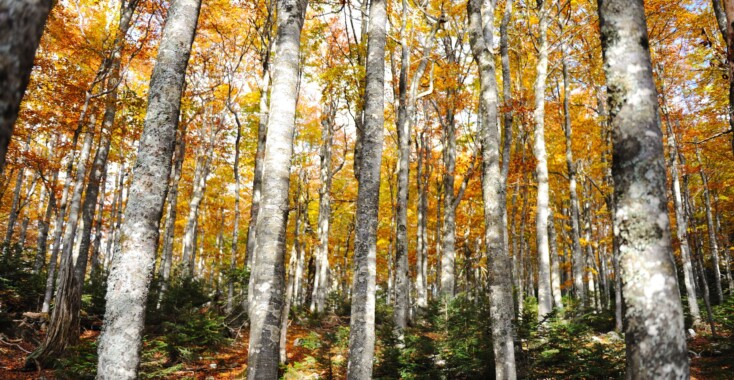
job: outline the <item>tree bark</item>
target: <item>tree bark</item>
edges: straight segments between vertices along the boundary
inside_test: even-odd
[[[372,378],[375,337],[376,236],[377,232],[383,140],[384,116],[384,93],[386,24],[387,18],[385,0],[371,0],[369,7],[369,31],[365,69],[366,73],[364,99],[364,122],[361,138],[360,162],[358,166],[358,191],[356,209],[356,232],[353,262],[354,262],[347,378],[351,380]]]
[[[307,5],[307,0],[278,0],[276,4],[277,18],[277,34],[274,46],[276,60],[273,65],[272,98],[279,100],[270,104],[267,131],[267,144],[263,159],[262,198],[256,226],[255,260],[252,275],[253,294],[250,315],[251,322],[247,374],[248,379],[272,379],[278,376],[280,332],[284,301],[285,280],[284,273],[285,237],[289,204],[290,165],[292,157],[299,68],[300,37]]]
[[[490,314],[493,346],[495,361],[495,373],[497,379],[516,379],[516,372],[512,321],[514,317],[511,271],[511,261],[504,238],[503,223],[504,213],[502,205],[506,202],[506,195],[503,191],[500,164],[500,133],[497,127],[498,105],[498,93],[495,72],[495,61],[492,51],[493,41],[495,0],[469,0],[467,7],[469,22],[468,30],[472,52],[477,63],[480,82],[480,107],[481,127],[479,134],[482,147],[482,192],[484,204],[485,238],[488,253],[493,255],[488,261]]]
[[[176,132],[176,136],[172,171],[169,179],[168,192],[168,205],[164,230],[164,239],[161,263],[159,268],[162,281],[160,298],[167,290],[171,273],[173,256],[173,247],[175,231],[175,223],[177,215],[178,192],[182,171],[182,167],[185,156],[186,146],[186,137],[187,123],[180,126]]]
[[[20,200],[22,188],[26,173],[26,169],[21,167],[18,172],[13,193],[12,203],[5,236],[3,242],[3,259],[8,260],[13,250],[11,246],[12,244],[12,237],[14,233],[14,228],[20,213]]]
[[[234,213],[232,240],[230,254],[230,274],[228,282],[227,298],[225,310],[228,314],[232,312],[234,304],[234,281],[233,276],[236,269],[239,238],[240,208],[240,182],[239,167],[240,157],[241,125],[237,114],[233,109],[229,108],[234,116],[237,126],[237,131],[235,141],[235,153],[233,165],[233,173],[235,190]]]
[[[549,191],[547,161],[547,155],[544,136],[545,130],[545,95],[548,64],[548,43],[547,33],[550,9],[549,0],[539,0],[539,17],[538,60],[536,71],[533,118],[534,122],[534,142],[533,151],[537,161],[535,172],[538,184],[536,207],[536,238],[538,262],[538,319],[542,321],[548,313],[552,311],[552,298],[548,233],[549,197]]]
[[[600,18],[601,38],[607,82],[610,120],[613,132],[613,173],[617,206],[614,217],[614,233],[620,237],[620,263],[626,309],[627,378],[643,379],[662,378],[689,378],[689,363],[683,321],[683,312],[671,252],[670,232],[665,187],[665,170],[661,132],[659,128],[657,95],[653,80],[644,8],[641,0],[600,0],[598,5]]]
[[[14,126],[33,66],[35,56],[49,12],[54,2],[50,0],[0,0],[0,88],[4,89],[0,93],[0,175],[4,172],[6,156],[13,132]]]
[[[706,219],[710,253],[712,261],[714,276],[714,285],[718,302],[721,303],[724,299],[721,282],[721,275],[718,244],[716,236],[716,230],[712,210],[711,199],[708,182],[708,177],[704,170],[700,152],[700,148],[698,144],[696,144],[696,155],[699,167],[698,170],[702,181],[704,204],[706,215]]]
[[[563,308],[561,288],[561,276],[559,258],[557,246],[555,224],[553,211],[550,209],[548,224],[549,248],[551,267],[551,283],[554,307]]]
[[[197,238],[198,222],[200,205],[204,198],[209,170],[213,152],[212,153],[213,146],[209,145],[208,151],[202,152],[202,155],[198,158],[195,171],[191,196],[189,203],[189,211],[182,244],[182,259],[184,267],[184,273],[192,278],[196,274],[195,257],[195,253],[197,246]]]
[[[118,94],[117,90],[122,80],[121,69],[121,57],[127,34],[132,22],[132,18],[139,0],[121,1],[120,17],[118,28],[112,48],[107,58],[110,62],[106,88],[105,107],[102,125],[100,132],[101,136],[98,148],[95,154],[89,177],[82,208],[82,227],[78,257],[75,268],[78,283],[83,285],[88,259],[93,222],[99,195],[100,182],[104,175],[106,168],[117,111]]]
[[[99,339],[97,379],[136,379],[139,365],[146,302],[158,244],[159,228],[171,167],[171,160],[186,70],[198,19],[201,4],[200,0],[174,0],[169,7],[158,53],[158,57],[151,77],[147,111],[127,203],[124,220],[120,229],[121,243],[112,260],[107,289],[107,303],[102,334]]]

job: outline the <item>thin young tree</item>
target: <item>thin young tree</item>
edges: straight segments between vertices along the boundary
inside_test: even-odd
[[[613,173],[617,206],[614,217],[614,232],[619,238],[619,256],[625,305],[626,333],[627,378],[644,379],[670,378],[683,379],[689,377],[689,362],[683,322],[683,312],[672,255],[670,228],[666,196],[666,176],[663,152],[662,133],[659,127],[657,93],[653,79],[645,14],[642,0],[600,0],[598,4],[602,47],[608,92],[609,115],[613,133]]]
[[[170,171],[176,131],[179,115],[186,70],[196,29],[201,4],[200,0],[173,0],[169,8],[156,62],[151,78],[149,95],[143,133],[141,137],[124,219],[120,228],[121,243],[112,259],[108,282],[103,330],[99,339],[97,379],[135,379],[139,368],[146,303],[158,244],[160,219],[162,215]]]
[[[290,169],[293,150],[296,105],[298,93],[300,38],[308,0],[278,0],[276,4],[277,22],[277,33],[274,47],[273,80],[271,94],[277,101],[270,104],[263,168],[262,197],[256,227],[255,261],[252,270],[252,303],[250,307],[250,331],[247,379],[273,379],[278,378],[281,322],[285,295],[285,237],[289,206]]]

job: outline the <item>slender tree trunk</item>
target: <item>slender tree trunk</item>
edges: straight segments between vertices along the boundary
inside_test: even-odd
[[[121,6],[119,25],[112,49],[109,54],[110,66],[107,81],[104,116],[100,132],[101,138],[94,158],[82,207],[82,229],[78,257],[75,268],[78,283],[83,284],[86,270],[91,239],[92,226],[98,200],[100,182],[104,175],[106,168],[117,111],[118,94],[117,89],[122,80],[121,69],[121,57],[128,31],[132,22],[132,18],[139,0],[129,0],[128,2],[122,1]]]
[[[186,132],[187,126],[185,123],[177,130],[172,172],[169,179],[168,202],[168,206],[164,231],[164,237],[163,250],[161,255],[163,263],[159,267],[162,284],[160,296],[161,300],[167,290],[172,268],[173,252],[173,247],[175,231],[175,223],[177,216],[178,191],[182,172],[182,167],[185,156]],[[160,306],[160,299],[158,304]]]
[[[236,269],[239,238],[240,206],[240,180],[239,169],[240,153],[241,127],[239,119],[234,111],[230,109],[234,116],[237,124],[237,132],[235,142],[235,153],[233,167],[234,184],[235,188],[234,214],[232,240],[230,254],[230,275],[228,281],[227,300],[225,309],[228,314],[232,312],[234,303],[234,280],[233,276]]]
[[[551,282],[554,306],[558,308],[563,308],[561,288],[561,275],[556,236],[554,217],[552,210],[549,214],[548,226],[549,230],[549,248],[551,264]]]
[[[112,260],[107,289],[107,303],[102,334],[99,339],[97,379],[114,379],[119,380],[136,378],[139,365],[146,302],[157,249],[160,222],[170,174],[176,127],[179,116],[182,90],[189,57],[199,15],[201,0],[174,0],[169,7],[156,62],[151,79],[147,111],[127,203],[124,221],[120,229],[121,243]]]
[[[478,67],[480,83],[480,107],[481,127],[479,135],[482,146],[482,191],[484,204],[485,238],[488,252],[493,256],[488,259],[490,314],[495,362],[496,379],[516,379],[516,374],[512,321],[514,317],[511,270],[511,261],[504,238],[503,224],[504,212],[503,204],[507,201],[503,190],[500,166],[500,133],[497,127],[498,95],[495,73],[495,60],[492,52],[493,40],[495,0],[469,0],[467,7],[469,22],[468,28],[472,52]]]
[[[209,170],[210,162],[212,158],[211,145],[208,152],[204,152],[197,161],[193,183],[192,195],[189,204],[189,211],[185,228],[182,246],[182,259],[185,270],[184,271],[188,276],[192,277],[196,274],[195,259],[194,261],[197,244],[197,236],[199,213],[201,203],[204,198]]]
[[[354,264],[350,326],[349,353],[347,376],[348,380],[368,379],[372,377],[375,337],[376,240],[378,220],[379,197],[383,142],[384,114],[384,93],[386,24],[387,18],[385,0],[371,0],[369,7],[369,34],[367,48],[366,73],[364,99],[364,123],[361,135],[361,146],[358,181],[358,191],[356,208],[356,234],[353,260]]]
[[[614,217],[614,233],[620,237],[620,263],[626,309],[627,378],[645,379],[660,378],[688,378],[689,364],[683,321],[683,312],[671,252],[670,231],[666,198],[664,157],[661,132],[659,128],[657,94],[653,81],[644,8],[641,0],[600,0],[599,8],[602,47],[604,58],[614,150],[613,172],[617,205]]]
[[[100,187],[99,208],[96,213],[95,230],[95,237],[90,258],[90,278],[94,278],[100,269],[99,255],[100,251],[103,225],[103,216],[105,197],[106,180],[107,176],[106,169],[101,181]]]
[[[536,238],[538,261],[538,320],[543,320],[547,314],[552,311],[552,298],[549,247],[548,242],[549,189],[548,179],[547,156],[544,133],[545,133],[545,95],[548,60],[548,50],[547,31],[550,14],[550,0],[539,0],[539,26],[538,59],[536,70],[533,119],[534,119],[534,142],[533,151],[537,161],[536,168],[536,175],[538,184],[536,210]]]
[[[46,192],[48,195],[48,200],[44,215],[38,222],[37,249],[36,258],[34,264],[34,273],[39,273],[45,264],[47,249],[47,244],[50,221],[54,211],[58,211],[56,205],[56,196],[54,190],[58,182],[58,171],[55,171],[50,186]]]
[[[288,210],[288,201],[290,178],[290,164],[292,156],[299,68],[300,37],[307,5],[307,0],[280,0],[276,3],[278,31],[274,47],[276,59],[273,66],[272,96],[278,102],[271,102],[268,120],[267,137],[268,144],[263,159],[262,198],[256,226],[255,260],[253,270],[253,294],[250,316],[251,321],[247,379],[274,379],[278,375],[280,332],[284,301],[285,282],[284,272],[285,238]]]
[[[12,237],[14,233],[14,228],[20,213],[20,202],[21,192],[26,173],[25,168],[21,168],[18,172],[13,193],[12,203],[5,236],[3,243],[3,256],[5,260],[9,259],[12,251],[11,247],[12,243]]]
[[[75,262],[73,255],[73,244],[75,239],[77,226],[81,211],[81,201],[87,162],[90,155],[91,148],[94,138],[95,118],[91,117],[89,126],[86,133],[74,180],[74,189],[69,207],[69,216],[65,224],[59,271],[58,285],[55,306],[52,313],[48,330],[43,342],[27,359],[26,366],[31,367],[38,363],[45,367],[58,357],[63,354],[67,346],[76,343],[79,338],[79,313],[81,305],[81,285],[74,272]]]
[[[20,107],[32,70],[36,51],[40,41],[49,12],[54,2],[50,0],[0,0],[0,13],[3,19],[0,23],[0,75],[0,106],[0,176],[4,172],[6,156]]]
[[[584,266],[582,250],[580,240],[579,203],[577,192],[576,167],[573,159],[572,142],[572,126],[570,118],[570,112],[569,99],[570,95],[568,65],[566,55],[566,48],[562,47],[563,94],[563,105],[564,127],[566,154],[566,160],[569,182],[571,225],[571,236],[574,288],[575,295],[581,302],[582,307],[586,307],[587,295],[584,279]]]
[[[325,310],[327,293],[329,288],[329,276],[330,270],[328,245],[329,241],[331,210],[331,187],[333,176],[331,164],[333,142],[334,126],[336,114],[336,104],[327,104],[323,112],[321,123],[322,127],[322,142],[320,156],[320,183],[319,194],[318,233],[319,242],[317,246],[315,264],[316,275],[310,310],[321,313]]]
[[[417,246],[416,251],[417,255],[416,282],[416,304],[419,308],[423,309],[428,306],[427,269],[428,264],[427,251],[427,215],[428,181],[429,175],[427,165],[424,169],[424,161],[427,160],[427,142],[425,136],[425,131],[421,131],[416,140],[416,149],[418,153],[417,172],[418,201]]]
[[[712,0],[714,12],[717,22],[720,31],[727,48],[728,75],[729,83],[729,97],[728,114],[730,129],[729,133],[732,133],[732,149],[734,152],[734,24],[734,0]]]
[[[679,162],[678,158],[679,154],[676,136],[674,132],[667,112],[664,91],[663,87],[663,113],[667,128],[667,141],[669,152],[669,160],[670,174],[672,181],[672,195],[673,199],[677,231],[677,235],[680,246],[681,258],[688,305],[693,322],[694,328],[698,328],[701,323],[701,317],[696,294],[695,280],[688,237],[688,221],[684,207],[679,176]]]
[[[696,143],[696,155],[699,167],[699,172],[702,182],[704,202],[705,209],[710,252],[714,274],[714,284],[718,303],[722,303],[724,299],[721,282],[721,275],[718,244],[716,236],[716,232],[711,203],[711,199],[708,182],[708,177],[704,170],[699,145]]]

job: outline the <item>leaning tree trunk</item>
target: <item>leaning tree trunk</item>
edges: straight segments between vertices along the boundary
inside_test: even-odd
[[[538,262],[538,319],[543,320],[547,314],[552,311],[552,298],[548,233],[549,199],[549,192],[547,158],[544,133],[545,133],[545,94],[548,65],[548,44],[547,31],[550,13],[549,0],[539,0],[539,26],[538,59],[536,70],[533,119],[534,119],[534,142],[533,151],[537,161],[536,167],[537,187],[536,220],[536,238]]]
[[[118,88],[122,80],[121,69],[121,56],[127,34],[132,22],[132,17],[140,0],[130,0],[121,2],[121,10],[118,30],[111,50],[107,58],[110,62],[106,91],[104,116],[100,132],[101,138],[94,158],[82,207],[82,229],[80,239],[79,251],[75,269],[77,279],[80,284],[84,284],[84,278],[87,266],[93,222],[99,195],[100,182],[104,175],[106,168],[117,111],[118,95]]]
[[[384,93],[386,26],[387,17],[385,0],[371,0],[369,8],[369,34],[367,48],[366,73],[364,99],[364,124],[361,136],[360,163],[358,167],[358,191],[356,209],[356,233],[353,259],[354,263],[347,378],[351,380],[372,378],[375,336],[376,239],[377,233],[384,122]]]
[[[289,202],[290,167],[292,157],[299,70],[300,36],[308,0],[280,0],[276,3],[277,15],[277,34],[274,46],[276,59],[273,66],[272,98],[279,100],[270,104],[266,138],[268,142],[263,159],[262,198],[256,226],[255,260],[253,270],[252,304],[250,308],[250,332],[247,379],[273,379],[278,377],[280,332],[284,301],[284,269],[285,239]]]
[[[689,374],[689,362],[683,320],[683,313],[673,261],[665,186],[666,182],[661,130],[659,130],[657,93],[653,80],[643,0],[600,0],[599,7],[601,38],[607,82],[610,122],[613,129],[613,144],[614,148],[613,173],[617,206],[614,218],[614,232],[620,239],[619,256],[626,309],[627,377],[639,379],[668,378],[687,378]]]
[[[151,77],[147,111],[127,203],[124,221],[121,226],[121,245],[112,260],[107,289],[107,303],[102,334],[99,339],[97,379],[136,379],[139,366],[146,302],[154,264],[159,234],[159,228],[171,167],[171,161],[176,128],[179,116],[181,96],[192,43],[194,38],[201,2],[197,0],[175,0],[171,3],[163,31],[156,64]]]
[[[54,2],[50,0],[0,0],[0,15],[3,15],[0,24],[0,76],[0,139],[0,176],[4,171],[6,156],[22,99],[28,84],[37,48],[50,10]]]
[[[495,0],[469,0],[467,7],[469,22],[468,26],[471,48],[478,67],[480,83],[480,107],[481,127],[479,135],[482,146],[482,192],[484,204],[485,238],[488,253],[493,255],[489,261],[489,296],[496,379],[516,379],[516,370],[514,352],[514,337],[512,323],[514,316],[511,271],[512,264],[504,238],[503,223],[504,213],[502,205],[506,202],[506,196],[503,192],[500,164],[500,134],[496,124],[498,113],[498,93],[495,72],[495,60],[491,50],[492,44]]]

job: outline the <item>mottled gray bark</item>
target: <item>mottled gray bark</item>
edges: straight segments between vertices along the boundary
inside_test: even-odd
[[[729,91],[728,98],[729,103],[728,107],[729,131],[732,135],[731,139],[732,151],[734,151],[734,0],[712,0],[714,12],[718,26],[726,46],[726,52],[728,68]]]
[[[265,153],[263,159],[262,197],[256,227],[255,261],[252,270],[252,303],[250,307],[250,332],[247,379],[273,379],[278,377],[280,334],[285,292],[284,264],[286,227],[289,205],[290,163],[292,158],[299,69],[300,37],[307,5],[307,0],[278,0],[276,4],[277,22],[277,34],[274,46],[273,80],[271,95],[277,102],[271,102],[269,111]]]
[[[29,81],[36,51],[50,10],[54,2],[50,0],[0,0],[0,89],[0,153],[0,175],[4,171],[6,156],[22,99]]]
[[[480,108],[481,127],[479,134],[482,147],[482,192],[484,204],[485,238],[489,258],[488,262],[490,314],[496,379],[516,379],[516,370],[514,352],[514,336],[512,322],[514,316],[511,271],[511,261],[504,238],[503,223],[506,195],[503,191],[500,163],[500,133],[497,127],[498,105],[498,95],[494,55],[491,50],[493,43],[495,0],[469,0],[467,7],[469,22],[468,28],[471,48],[478,67],[480,86]]]
[[[120,229],[121,243],[112,260],[107,288],[107,301],[102,334],[99,339],[97,379],[136,379],[139,363],[146,302],[154,264],[159,234],[159,225],[162,214],[171,167],[171,160],[186,70],[200,10],[201,0],[174,0],[169,7],[155,66],[151,77],[147,111],[125,212],[125,218]]]
[[[662,134],[659,128],[657,94],[653,81],[645,16],[642,0],[600,0],[598,5],[607,84],[610,121],[613,133],[613,172],[617,205],[614,217],[614,232],[620,239],[619,256],[625,305],[627,356],[627,379],[689,378],[689,363],[683,321],[683,313],[673,261],[665,186],[666,181],[662,139]]]
[[[47,249],[47,243],[51,217],[56,209],[56,196],[54,190],[58,181],[58,171],[55,171],[52,179],[46,192],[48,199],[43,217],[39,218],[38,223],[38,231],[36,247],[36,258],[34,264],[34,273],[39,273],[45,264]]]
[[[548,236],[549,194],[547,159],[545,139],[545,99],[546,81],[548,73],[548,43],[547,32],[550,14],[550,0],[538,0],[539,14],[538,60],[536,67],[536,77],[534,87],[534,109],[533,113],[534,129],[534,139],[533,152],[537,161],[535,171],[537,183],[536,216],[536,237],[538,268],[538,319],[543,320],[547,314],[552,311],[552,298]]]
[[[99,255],[100,251],[103,232],[103,215],[105,199],[105,191],[107,174],[105,169],[100,184],[100,193],[98,209],[96,213],[95,228],[95,236],[90,255],[90,278],[94,278],[100,269]]]
[[[360,162],[358,166],[358,191],[356,209],[356,232],[353,262],[354,262],[347,378],[351,380],[368,379],[372,377],[375,337],[376,236],[378,221],[379,197],[383,143],[384,113],[384,94],[386,23],[386,5],[384,0],[371,0],[369,7],[369,23],[364,100],[364,122],[361,138]]]

